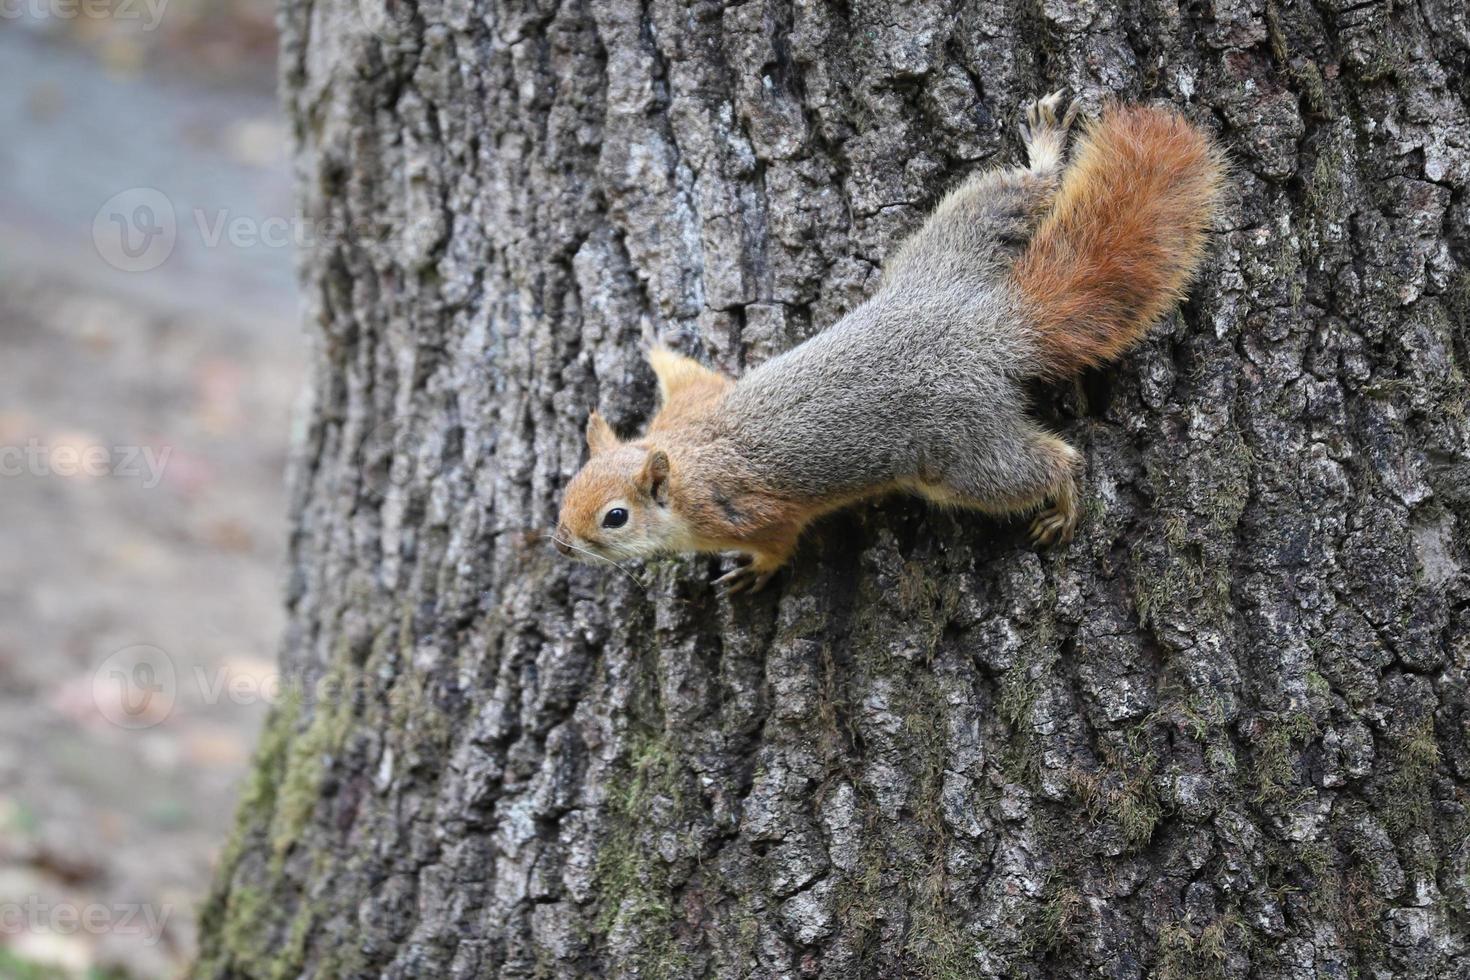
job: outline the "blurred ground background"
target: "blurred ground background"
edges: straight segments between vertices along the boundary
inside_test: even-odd
[[[206,234],[221,218],[256,223],[292,216],[282,125],[273,98],[274,31],[271,0],[88,0],[3,0],[0,11],[0,374],[0,977],[177,977],[193,951],[195,910],[228,829],[239,782],[272,688],[285,528],[282,472],[304,355],[290,243],[233,243]],[[139,217],[126,195],[135,188],[151,188],[173,208],[177,237],[163,262],[145,271],[120,270],[93,234]],[[150,671],[164,663],[174,671],[173,686],[141,716],[119,703],[137,674],[140,648]],[[123,193],[122,219],[107,213],[108,201]]]

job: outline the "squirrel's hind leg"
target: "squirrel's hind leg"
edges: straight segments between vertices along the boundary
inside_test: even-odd
[[[1073,102],[1061,107],[1066,90],[1059,90],[1024,106],[1020,132],[1027,151],[1030,172],[1043,177],[1060,173],[1067,134],[1077,114],[1077,104]]]
[[[1042,546],[1070,541],[1078,519],[1076,474],[1081,455],[1062,439],[1038,429],[1027,429],[1016,442],[1007,442],[997,454],[988,456],[983,464],[968,471],[958,466],[937,480],[926,480],[913,486],[926,498],[939,505],[969,507],[1004,516],[1031,512],[1051,501],[1051,505],[1037,515],[1030,528],[1033,541]]]
[[[1053,502],[1051,506],[1041,511],[1031,523],[1030,532],[1033,542],[1042,547],[1071,541],[1078,519],[1077,495],[1075,477],[1069,474],[1058,483],[1048,495]]]
[[[888,286],[908,281],[952,280],[961,276],[995,280],[1004,274],[1050,208],[1060,185],[1063,154],[1069,129],[1075,117],[1075,106],[1062,107],[1064,94],[1059,91],[1027,105],[1019,128],[1027,151],[1028,165],[989,169],[974,174],[945,196],[922,226],[901,244],[885,264],[883,282]]]

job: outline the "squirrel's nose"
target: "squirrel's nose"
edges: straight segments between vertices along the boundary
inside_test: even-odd
[[[558,531],[553,537],[554,544],[559,552],[564,555],[569,555],[573,552],[571,547],[564,537],[565,532],[558,529]]]

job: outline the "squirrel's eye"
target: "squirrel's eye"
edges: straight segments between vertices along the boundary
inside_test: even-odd
[[[627,523],[628,517],[628,512],[622,508],[613,508],[607,512],[602,521],[602,526],[606,528],[618,528],[623,526]]]

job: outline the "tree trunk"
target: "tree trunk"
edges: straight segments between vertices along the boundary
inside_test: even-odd
[[[1092,2],[644,3],[285,0],[283,70],[304,211],[319,240],[304,262],[315,377],[297,450],[284,697],[273,712],[205,915],[200,977],[1441,977],[1470,975],[1470,599],[1470,437],[1463,370],[1470,356],[1470,20],[1461,2]],[[617,569],[571,564],[548,545],[560,487],[582,462],[585,413],[596,406],[625,434],[650,415],[655,387],[637,347],[644,316],[678,347],[734,374],[818,332],[874,288],[881,261],[948,185],[975,168],[1018,160],[1014,113],[1026,98],[1066,85],[1093,110],[1107,97],[1166,100],[1221,136],[1236,170],[1212,256],[1188,304],[1119,365],[1037,395],[1041,413],[1085,453],[1083,524],[1069,548],[1037,554],[1018,523],[896,499],[824,520],[766,594],[727,601],[707,584],[718,561],[682,558]]]

